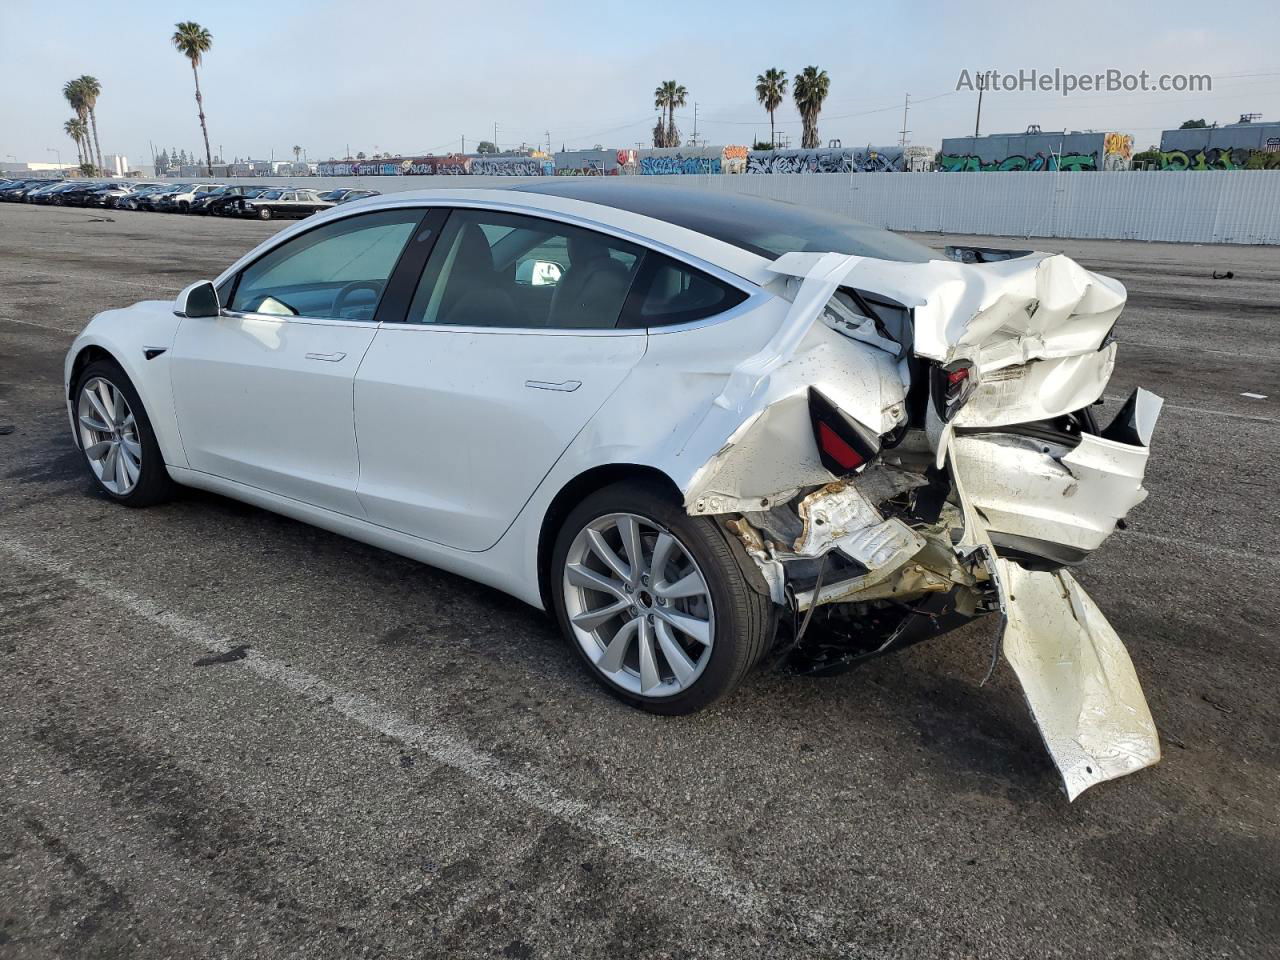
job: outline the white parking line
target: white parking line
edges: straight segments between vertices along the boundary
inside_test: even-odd
[[[24,325],[71,334],[78,332],[72,328],[67,328],[9,317],[0,317],[0,321]]]
[[[1238,413],[1170,403],[1166,401],[1162,408],[1165,412],[1170,410],[1185,413],[1220,417],[1267,423],[1280,423],[1280,418]],[[1114,396],[1105,396],[1104,398],[1107,402],[1124,403],[1127,398]]]
[[[789,910],[773,910],[754,886],[735,877],[714,855],[662,836],[651,821],[637,827],[602,810],[596,805],[569,797],[531,774],[510,770],[500,759],[472,747],[457,736],[413,722],[370,697],[345,690],[321,678],[252,650],[239,664],[259,678],[280,686],[377,734],[392,738],[491,790],[516,799],[589,835],[637,860],[647,862],[690,883],[699,892],[712,894],[762,922],[792,924],[797,932],[826,941],[831,937],[830,923],[825,917]],[[114,603],[201,651],[227,652],[233,644],[195,620],[164,610],[148,599],[137,596],[96,577],[80,573],[73,565],[21,542],[3,538],[0,550],[20,563],[70,581],[100,600]]]

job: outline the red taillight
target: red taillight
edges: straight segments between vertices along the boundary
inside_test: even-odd
[[[955,387],[968,379],[970,370],[967,366],[947,372],[947,381],[948,387]]]
[[[852,446],[843,439],[827,424],[820,421],[817,425],[818,438],[820,450],[841,467],[845,470],[853,470],[863,465],[865,460]]]

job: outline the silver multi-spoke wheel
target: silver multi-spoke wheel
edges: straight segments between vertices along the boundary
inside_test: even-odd
[[[102,377],[91,377],[81,387],[77,405],[77,414],[81,446],[96,477],[109,492],[124,497],[135,487],[141,474],[143,450],[136,420],[123,393],[118,387]]]
[[[689,688],[702,674],[710,660],[714,638],[714,609],[706,580],[693,557],[670,531],[653,521],[630,513],[610,513],[595,519],[577,533],[567,553],[562,586],[569,625],[586,655],[611,682],[631,693],[653,698],[671,696]]]

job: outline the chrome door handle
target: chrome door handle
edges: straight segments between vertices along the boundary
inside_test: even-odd
[[[344,352],[324,353],[313,352],[305,354],[305,358],[309,360],[316,360],[330,362],[338,362],[345,358],[346,354]]]
[[[525,380],[525,386],[529,388],[561,392],[572,392],[577,390],[581,386],[581,382],[576,380],[567,380],[559,382],[554,382],[534,380]]]

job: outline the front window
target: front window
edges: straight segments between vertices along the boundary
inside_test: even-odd
[[[362,215],[333,222],[295,237],[263,256],[240,274],[231,302],[231,310],[284,316],[367,321],[373,319],[383,291],[404,246],[422,216],[422,210],[396,210]]]

